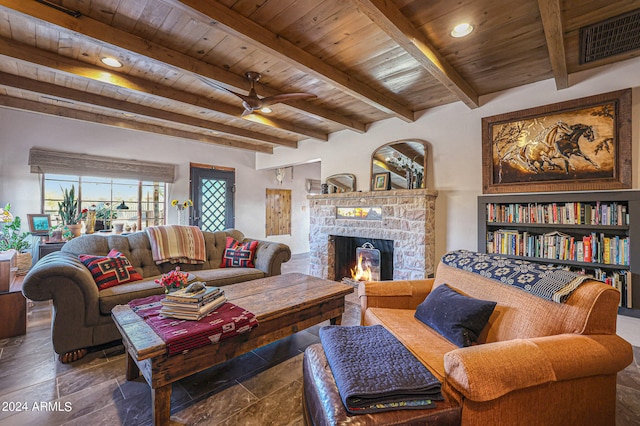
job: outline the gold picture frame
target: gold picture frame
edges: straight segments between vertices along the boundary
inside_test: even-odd
[[[631,88],[569,101],[488,117],[482,118],[482,141],[483,193],[597,190],[631,188]]]
[[[385,191],[390,189],[390,172],[383,172],[381,173],[375,173],[373,176],[373,185],[372,187],[374,191]]]

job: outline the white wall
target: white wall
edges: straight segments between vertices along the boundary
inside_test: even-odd
[[[27,213],[40,213],[40,195],[39,175],[30,173],[28,162],[29,148],[35,147],[133,159],[137,158],[152,161],[176,164],[176,181],[168,189],[167,199],[186,199],[189,195],[189,162],[232,167],[236,168],[236,227],[249,237],[265,239],[265,188],[278,186],[274,171],[255,169],[255,153],[171,137],[20,111],[0,107],[0,204],[4,206],[9,201],[12,205],[12,212],[23,218],[23,229],[28,230],[25,221]],[[289,179],[281,186],[293,189],[293,227],[291,236],[268,237],[268,240],[288,243],[294,253],[308,252],[308,212],[301,210],[304,187],[305,178],[320,179],[320,167],[316,164],[295,167],[294,180]],[[177,223],[176,209],[168,208],[168,223]]]
[[[322,165],[322,179],[335,173],[355,173],[359,190],[369,191],[370,162],[371,156],[378,146],[395,140],[413,138],[426,140],[432,145],[432,158],[428,161],[433,170],[433,182],[428,182],[429,186],[437,190],[439,194],[436,204],[436,258],[449,250],[465,248],[475,250],[477,245],[477,196],[482,194],[481,141],[481,118],[489,116],[633,87],[633,187],[638,189],[638,150],[640,130],[640,91],[637,87],[640,83],[640,57],[617,64],[570,76],[570,88],[557,92],[553,79],[481,97],[481,107],[471,110],[460,102],[420,112],[415,123],[408,124],[394,118],[373,124],[364,135],[344,130],[331,135],[328,142],[304,141],[297,150],[278,148],[272,156],[257,153],[256,164],[258,168],[275,167],[279,164],[289,164],[320,158]]]
[[[276,179],[275,169],[270,169],[254,172],[256,180],[244,189],[242,195],[242,209],[236,208],[236,227],[244,231],[245,227],[240,227],[238,223],[247,224],[251,222],[251,226],[260,228],[260,238],[283,243],[289,246],[293,254],[309,252],[309,211],[305,184],[307,178],[314,179],[320,179],[320,162],[314,162],[290,167],[286,167],[284,180],[281,185]],[[266,223],[265,207],[266,197],[266,188],[291,190],[291,210],[292,218],[291,235],[282,235],[265,237]],[[239,197],[236,193],[236,204]]]

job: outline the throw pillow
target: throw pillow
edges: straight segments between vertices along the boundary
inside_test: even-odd
[[[92,274],[95,282],[99,290],[143,279],[142,275],[136,271],[134,267],[130,264],[129,260],[117,250],[111,250],[106,257],[102,256],[87,255],[83,254],[79,255],[79,259],[89,270]]]
[[[220,267],[222,268],[231,267],[242,267],[253,268],[255,267],[254,262],[255,253],[258,243],[259,242],[255,240],[244,243],[238,241],[231,237],[227,236],[225,249]]]
[[[415,317],[435,330],[448,340],[460,347],[470,346],[475,342],[486,325],[497,303],[496,302],[477,299],[460,294],[445,283],[434,289],[417,308]]]

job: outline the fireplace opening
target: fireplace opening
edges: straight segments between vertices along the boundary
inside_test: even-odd
[[[334,242],[335,256],[335,275],[334,280],[341,281],[344,279],[369,281],[368,280],[393,280],[393,258],[394,242],[390,240],[357,237],[331,236]],[[355,278],[353,271],[358,269],[359,265],[364,270],[368,266],[376,272],[379,268],[379,275],[374,274],[372,278],[366,276]],[[373,251],[379,250],[380,254],[379,261],[375,258],[376,254],[369,251],[372,245]],[[362,256],[358,260],[357,251],[361,252]]]

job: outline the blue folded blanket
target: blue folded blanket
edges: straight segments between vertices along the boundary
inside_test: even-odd
[[[441,392],[441,384],[425,366],[388,331],[380,325],[374,326],[326,326],[320,329],[320,338],[343,403],[350,414],[359,414],[404,409],[422,409],[435,407],[434,401],[443,400]]]

